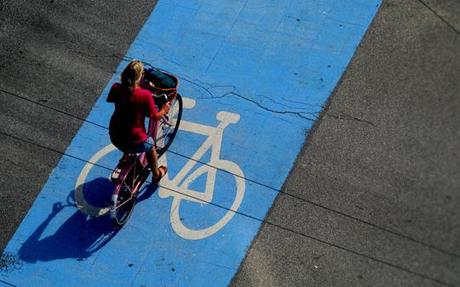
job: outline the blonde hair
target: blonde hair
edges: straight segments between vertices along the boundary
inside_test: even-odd
[[[121,85],[127,88],[132,89],[139,85],[144,72],[144,68],[142,62],[138,60],[132,60],[126,67],[123,71],[121,75]]]

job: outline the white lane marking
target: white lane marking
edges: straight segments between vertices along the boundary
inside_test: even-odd
[[[116,149],[115,145],[109,144],[100,150],[95,154],[91,158],[85,165],[82,170],[76,182],[75,189],[75,199],[77,207],[84,213],[87,215],[95,217],[100,216],[107,214],[110,209],[110,206],[104,207],[96,207],[87,202],[84,195],[83,188],[87,177],[91,169],[100,159]]]

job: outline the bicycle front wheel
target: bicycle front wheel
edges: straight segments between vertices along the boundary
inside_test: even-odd
[[[168,114],[159,121],[159,126],[155,140],[157,148],[157,152],[160,157],[169,147],[172,143],[175,137],[178,130],[182,115],[183,103],[181,95],[177,94],[173,101],[171,103],[170,109]]]

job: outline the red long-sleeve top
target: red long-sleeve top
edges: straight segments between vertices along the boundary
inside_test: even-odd
[[[145,126],[145,117],[154,117],[157,112],[151,92],[145,89],[139,87],[132,90],[125,88],[120,83],[114,83],[108,95],[107,102],[115,103],[115,110],[110,121],[109,132],[112,142],[119,147],[130,147],[145,141],[148,137]]]

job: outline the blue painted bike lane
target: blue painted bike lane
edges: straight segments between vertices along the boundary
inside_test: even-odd
[[[112,286],[226,286],[236,272],[261,224],[259,220],[265,217],[290,170],[309,130],[340,78],[380,4],[381,0],[325,1],[213,1],[209,0],[179,1],[162,0],[158,3],[153,13],[147,21],[88,117],[66,151],[67,156],[62,158],[4,252],[11,263],[0,271],[0,284],[19,286],[99,286],[105,284]],[[169,168],[168,177],[162,181],[159,190],[146,186],[127,225],[118,232],[113,230],[108,216],[89,217],[75,208],[75,196],[80,188],[87,197],[93,197],[94,204],[106,203],[110,195],[109,169],[114,167],[121,154],[117,151],[100,152],[110,144],[106,130],[89,122],[95,122],[107,127],[113,107],[105,102],[108,90],[128,61],[133,57],[163,68],[179,76],[181,83],[179,90],[186,100],[181,129],[165,158]],[[96,167],[79,159],[96,162]],[[82,170],[87,171],[82,182]]]

